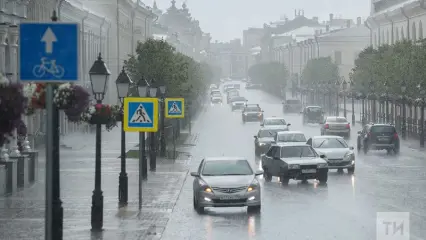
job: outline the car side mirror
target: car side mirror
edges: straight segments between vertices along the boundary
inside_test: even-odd
[[[189,174],[193,177],[199,177],[200,175],[196,172],[192,172]]]
[[[354,150],[354,147],[350,146],[352,147],[349,147],[350,150]]]
[[[288,122],[287,126],[291,126],[290,122],[289,124]]]
[[[326,157],[326,155],[322,154],[321,153],[320,158],[325,159]]]
[[[253,137],[256,139],[259,137],[255,136]]]
[[[263,122],[262,124],[261,122],[260,126],[264,126]]]
[[[362,134],[362,131],[358,131],[358,134]]]
[[[256,176],[263,175],[264,171],[260,170],[257,170],[255,173]]]

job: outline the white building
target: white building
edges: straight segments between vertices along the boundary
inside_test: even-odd
[[[425,30],[423,24],[426,20],[426,0],[401,0],[392,2],[384,0],[371,0],[371,12],[370,16],[367,20],[367,25],[371,30],[371,44],[375,47],[386,43],[391,44],[403,39],[418,40],[423,39],[423,33]]]

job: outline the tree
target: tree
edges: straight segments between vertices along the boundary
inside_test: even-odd
[[[339,73],[339,69],[337,65],[333,63],[330,57],[320,57],[322,58],[312,59],[308,61],[302,72],[301,78],[301,82],[304,86],[312,88],[331,81],[334,83],[340,78]]]
[[[260,63],[252,66],[248,71],[248,76],[250,77],[251,81],[255,83],[259,83],[263,84],[264,89],[272,93],[281,94],[281,89],[287,85],[287,80],[289,76],[288,71],[285,65],[278,62],[270,62],[266,63]]]

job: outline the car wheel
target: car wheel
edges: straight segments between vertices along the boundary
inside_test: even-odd
[[[355,166],[351,167],[347,169],[348,174],[354,174],[355,168]]]
[[[271,182],[272,180],[272,175],[267,172],[269,171],[265,170],[264,171],[263,176],[265,180],[265,182]]]
[[[255,213],[260,212],[261,209],[261,205],[256,205],[258,206],[249,206],[247,207],[247,211],[251,213]]]
[[[284,186],[288,186],[289,182],[290,179],[288,177],[284,176],[282,176],[281,178],[280,176],[281,184]]]
[[[194,193],[193,200],[193,206],[194,208],[197,212],[198,213],[200,214],[204,212],[204,207],[200,207],[198,203],[198,201],[195,196],[195,195]]]
[[[328,174],[327,173],[319,175],[317,179],[320,183],[321,184],[326,184],[328,180]]]

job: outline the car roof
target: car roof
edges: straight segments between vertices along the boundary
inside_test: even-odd
[[[304,136],[304,133],[300,131],[281,131],[277,133],[278,135],[293,134],[303,134]]]
[[[379,123],[377,124],[369,124],[367,125],[376,126],[390,126],[395,127],[395,126],[391,124]]]
[[[265,126],[259,129],[262,130],[274,130],[279,129],[277,130],[282,129],[284,131],[288,128],[283,128],[283,125],[269,125]]]
[[[313,105],[311,106],[307,106],[304,108],[323,108],[321,106],[317,106]]]
[[[277,119],[281,120],[282,119],[286,119],[283,117],[266,117],[268,118],[264,118],[264,120],[273,120]]]
[[[279,142],[274,145],[276,145],[281,147],[288,146],[310,146],[308,145],[304,142]]]
[[[233,160],[246,160],[247,162],[247,158],[243,157],[232,157],[220,156],[218,157],[207,157],[203,160],[208,161],[216,161]]]
[[[344,139],[344,138],[340,136],[330,135],[324,135],[320,136],[315,136],[311,138],[313,139]]]

